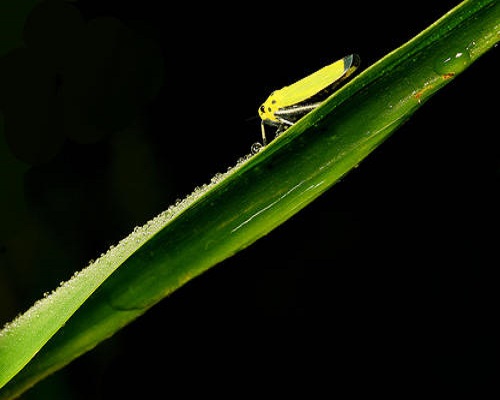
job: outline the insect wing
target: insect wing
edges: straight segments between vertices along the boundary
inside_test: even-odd
[[[328,87],[337,83],[346,78],[356,69],[359,64],[359,58],[352,54],[329,65],[324,67],[319,70],[296,82],[279,90],[279,92],[274,95],[280,99],[279,107],[282,109],[302,103],[328,88]]]

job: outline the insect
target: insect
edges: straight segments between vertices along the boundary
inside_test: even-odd
[[[356,70],[360,63],[360,59],[358,55],[354,54],[350,54],[341,59],[334,62],[290,85],[282,88],[271,93],[265,102],[260,106],[258,111],[261,119],[261,126],[263,145],[267,144],[265,125],[276,127],[275,137],[277,136],[304,116],[321,104]]]

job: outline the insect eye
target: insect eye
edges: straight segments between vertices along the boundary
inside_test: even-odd
[[[260,110],[263,114],[265,112],[265,108],[264,105],[262,105],[260,106]]]

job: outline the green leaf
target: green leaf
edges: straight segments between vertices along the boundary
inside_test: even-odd
[[[0,333],[0,399],[12,398],[90,349],[142,314],[153,305],[194,277],[251,244],[278,226],[322,194],[359,163],[386,139],[441,88],[450,82],[496,44],[499,38],[500,6],[496,0],[476,0],[463,2],[414,38],[364,71],[316,110],[308,115],[253,157],[247,157],[228,172],[214,178],[210,184],[196,190],[184,200],[134,232],[112,249],[4,328]]]

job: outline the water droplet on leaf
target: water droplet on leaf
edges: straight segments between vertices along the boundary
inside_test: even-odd
[[[439,59],[435,64],[435,71],[446,78],[450,78],[461,72],[467,68],[471,61],[469,52],[464,49],[463,50],[455,51],[444,57]]]

